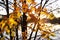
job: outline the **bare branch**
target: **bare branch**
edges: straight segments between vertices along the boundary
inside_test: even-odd
[[[46,5],[49,0],[46,0],[42,8],[43,9],[45,5]]]
[[[59,0],[56,0],[52,2],[47,5],[46,6],[46,7],[58,1]]]

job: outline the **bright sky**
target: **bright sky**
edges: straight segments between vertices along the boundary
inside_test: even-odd
[[[48,8],[49,12],[51,8],[52,10],[58,8],[56,7],[60,7],[60,0],[57,1],[57,0],[56,1],[58,2],[55,2],[52,4],[48,6],[45,7]],[[5,15],[7,14],[5,9],[4,8],[0,6],[0,14]],[[56,17],[60,17],[60,12],[58,15],[56,11],[54,11],[54,14]],[[47,5],[52,2],[55,1],[55,0],[49,0],[49,2],[45,5]],[[36,0],[37,3],[40,3],[40,0]],[[13,10],[8,11],[11,13],[12,11]],[[44,5],[44,2],[47,0],[44,0],[43,3]],[[8,1],[12,1],[12,2],[14,1],[10,0]],[[0,1],[1,1],[2,0],[0,0]],[[58,16],[56,16],[56,15],[57,15]]]
[[[47,7],[49,11],[50,10],[52,6],[52,10],[58,7],[60,7],[60,0],[58,0],[58,1],[46,7],[46,9]],[[0,14],[5,15],[7,14],[5,9],[4,8],[0,6]],[[54,10],[54,14],[56,17],[60,17],[60,13],[58,13],[55,11]],[[47,5],[52,2],[56,0],[49,0],[49,2],[45,5]],[[60,25],[56,25],[53,27],[57,28],[60,28]],[[36,0],[37,3],[40,3],[40,0]],[[10,10],[10,14],[12,11],[13,10]],[[8,0],[10,1],[12,0]],[[2,0],[0,0],[0,1],[1,1]],[[46,0],[44,0],[44,1],[45,1]],[[44,2],[43,3],[44,5]]]

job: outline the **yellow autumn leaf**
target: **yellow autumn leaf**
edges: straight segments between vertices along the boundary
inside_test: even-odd
[[[5,30],[7,31],[5,32],[10,33],[10,30],[8,29]]]
[[[1,28],[3,28],[4,27],[6,22],[3,20],[0,22]]]
[[[47,10],[47,8],[45,8],[42,10],[46,12]]]
[[[43,15],[43,14],[47,16],[48,16],[48,13],[42,11],[42,12],[39,13],[42,15]]]
[[[50,40],[50,38],[46,38],[49,40]]]
[[[53,14],[49,14],[49,16],[48,16],[50,20],[53,20],[55,18]]]
[[[11,36],[14,37],[15,36],[15,32],[13,31],[12,30]]]
[[[10,28],[12,28],[13,25],[15,25],[16,27],[17,23],[13,18],[9,18],[9,23],[8,23]]]
[[[52,33],[49,35],[54,36],[55,36],[55,33]]]
[[[5,25],[5,24],[4,22],[2,25],[2,29]]]
[[[29,4],[31,4],[32,0],[27,0],[25,1]]]
[[[28,9],[28,5],[25,3],[23,3],[22,6],[22,10],[25,14],[26,13]]]
[[[9,18],[9,22],[12,23],[17,24],[17,23],[13,18]]]
[[[10,31],[8,27],[9,26],[5,26],[5,29],[7,33],[10,33]]]
[[[14,18],[14,13],[10,13],[9,19],[10,18]]]
[[[20,18],[21,14],[18,10],[17,17],[18,18]]]
[[[32,6],[31,7],[31,11],[33,11],[34,9],[34,12],[36,8]]]

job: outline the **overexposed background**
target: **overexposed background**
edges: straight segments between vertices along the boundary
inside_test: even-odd
[[[48,9],[48,12],[57,8],[60,8],[60,0],[49,0],[49,2],[46,5],[45,7]],[[0,13],[1,15],[7,15],[7,13],[6,13],[6,9],[0,6]],[[60,9],[53,11],[53,14],[55,15],[56,18],[60,17]],[[60,40],[60,33],[58,33],[58,32],[56,33],[56,37],[51,37],[53,40]],[[60,29],[60,25],[54,25],[54,28],[56,28],[56,29]],[[9,9],[9,13],[14,12],[11,9]],[[37,2],[37,4],[40,3],[40,0],[35,0]],[[13,0],[9,0],[10,2],[13,2]],[[46,0],[43,1],[43,5]],[[14,9],[11,7],[11,5],[9,5],[11,8]],[[4,5],[0,4],[1,5],[4,6]],[[21,32],[19,32],[19,35]],[[56,1],[55,3],[54,1]],[[52,3],[53,1],[54,3]],[[52,3],[51,5],[50,3]],[[0,1],[1,2],[1,0]],[[50,5],[49,4],[50,4]],[[59,11],[59,12],[58,11]],[[33,36],[34,36],[34,35]]]

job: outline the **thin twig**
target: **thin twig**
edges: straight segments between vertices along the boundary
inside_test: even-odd
[[[47,4],[49,0],[46,0],[42,8],[43,9],[46,4]]]
[[[52,2],[47,5],[46,6],[46,7],[58,1],[59,0],[56,0]]]
[[[31,40],[31,37],[33,33],[33,31],[36,25],[36,22],[32,30],[32,31],[28,40]]]
[[[37,27],[37,30],[35,34],[34,40],[36,40],[38,29]]]

